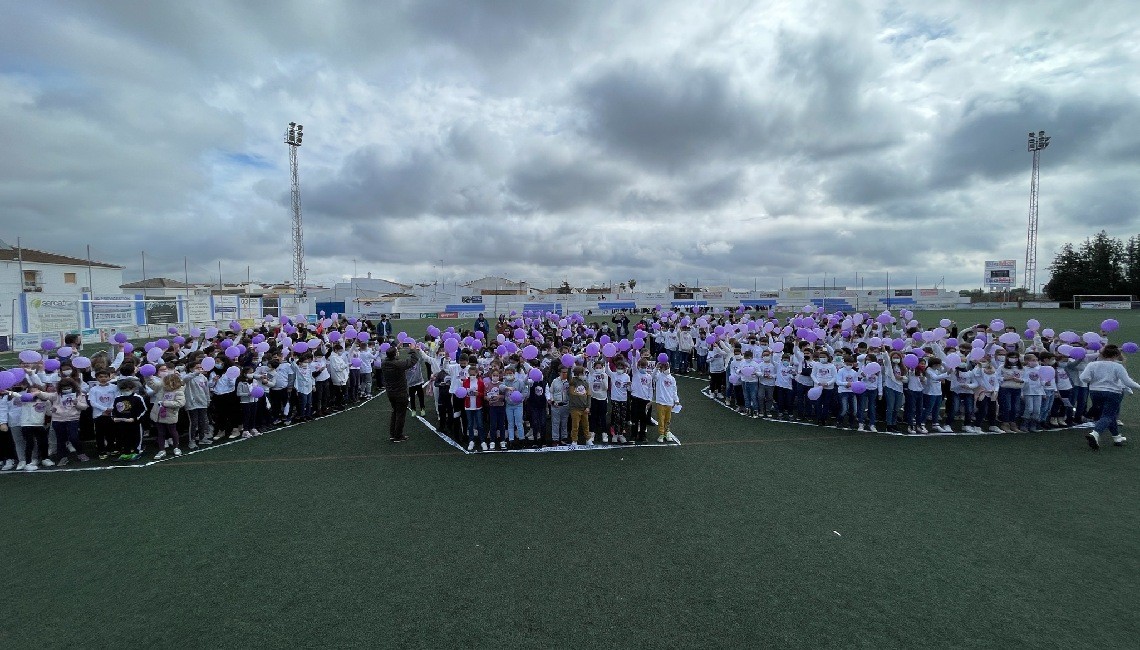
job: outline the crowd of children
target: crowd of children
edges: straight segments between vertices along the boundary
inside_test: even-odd
[[[474,452],[541,446],[645,443],[655,426],[657,443],[673,442],[672,415],[681,411],[677,374],[707,377],[706,395],[749,417],[804,421],[916,435],[932,433],[1007,433],[1073,426],[1096,418],[1088,443],[1098,449],[1102,432],[1122,446],[1117,420],[1122,396],[1139,387],[1123,369],[1121,352],[1135,352],[1135,343],[1110,344],[1116,321],[1104,320],[1098,332],[1056,332],[1031,319],[1023,333],[999,320],[963,328],[943,318],[936,327],[922,327],[911,312],[843,315],[809,307],[791,316],[747,309],[687,312],[657,309],[643,314],[618,313],[590,323],[582,314],[500,314],[494,324],[481,317],[470,332],[428,326],[422,342],[392,331],[391,323],[332,317],[268,319],[256,328],[169,329],[170,336],[135,349],[123,334],[115,335],[111,351],[84,358],[78,335],[20,352],[20,365],[0,373],[0,468],[26,470],[91,460],[84,441],[92,441],[98,459],[140,460],[146,438],[154,436],[156,460],[226,439],[258,436],[267,429],[329,414],[373,395],[378,359],[393,345],[414,348],[421,361],[406,371],[413,413],[426,416],[425,395],[433,397],[439,430]]]

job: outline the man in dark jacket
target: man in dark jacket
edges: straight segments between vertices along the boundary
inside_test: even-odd
[[[392,410],[389,432],[391,442],[403,442],[409,438],[403,433],[408,405],[408,388],[406,374],[410,368],[423,361],[423,353],[418,344],[404,344],[400,349],[406,354],[397,355],[397,347],[390,347],[385,354],[385,358],[380,367],[383,382]]]

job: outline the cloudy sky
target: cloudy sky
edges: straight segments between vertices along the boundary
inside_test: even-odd
[[[291,277],[288,153],[281,136],[288,121],[304,123],[306,137],[299,153],[308,277],[328,283],[356,272],[409,282],[500,275],[545,284],[566,279],[578,285],[635,278],[646,288],[673,282],[773,287],[864,275],[868,286],[901,281],[976,288],[985,259],[1024,259],[1030,163],[1025,134],[1044,129],[1053,140],[1042,156],[1040,283],[1058,246],[1104,229],[1116,237],[1140,232],[1140,20],[1127,2],[878,2],[596,1],[186,2],[38,2],[5,2],[0,35],[0,240],[80,256],[90,243],[96,258],[125,264],[127,280],[140,278],[140,251],[147,252],[147,272],[180,278],[188,255],[191,281],[216,281],[219,259],[225,276],[279,281]]]

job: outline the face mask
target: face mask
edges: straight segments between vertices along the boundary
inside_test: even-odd
[[[72,375],[72,371],[68,370],[61,370],[59,374],[63,377],[68,377]]]

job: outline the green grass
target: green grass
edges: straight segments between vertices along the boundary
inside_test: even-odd
[[[0,544],[10,561],[0,602],[0,645],[73,646],[654,647],[1133,647],[1140,625],[1133,612],[1140,571],[1140,521],[1135,516],[1140,483],[1134,447],[1088,452],[1079,432],[967,437],[904,438],[754,421],[736,417],[699,395],[700,381],[680,379],[685,410],[674,423],[683,446],[588,453],[461,455],[414,421],[409,421],[410,443],[386,443],[386,399],[336,417],[143,469],[0,477]],[[1105,314],[1049,312],[1052,324],[1097,326]],[[1124,340],[1140,339],[1140,324],[1130,312],[1117,312]],[[1140,414],[1136,397],[1127,398],[1124,420],[1132,425]]]

